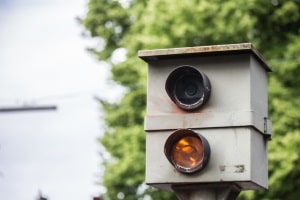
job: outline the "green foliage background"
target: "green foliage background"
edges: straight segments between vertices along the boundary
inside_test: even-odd
[[[269,191],[245,192],[238,199],[291,200],[299,199],[300,193],[300,88],[300,0],[249,0],[245,1],[237,0],[224,1],[218,0],[147,0],[89,0],[87,15],[81,21],[91,37],[100,38],[103,42],[103,48],[99,50],[96,45],[89,49],[101,60],[110,64],[113,80],[126,88],[126,93],[120,102],[113,104],[102,101],[105,114],[106,130],[100,142],[112,156],[104,162],[105,170],[102,183],[107,189],[106,200],[114,200],[123,195],[125,200],[144,199],[176,199],[173,194],[159,191],[144,185],[145,157],[145,134],[143,130],[143,117],[145,113],[146,81],[146,64],[137,57],[137,50],[205,45],[235,43],[250,42],[260,51],[274,71],[270,74],[269,85],[269,109],[273,124],[273,139],[269,144]],[[126,49],[126,61],[116,64],[112,63],[112,55],[115,50],[121,48]]]

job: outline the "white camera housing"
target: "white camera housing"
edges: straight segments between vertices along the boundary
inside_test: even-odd
[[[268,81],[267,73],[272,71],[257,50],[249,43],[238,44],[220,45],[139,51],[138,56],[148,63],[147,107],[144,126],[146,133],[146,183],[155,187],[171,191],[173,185],[188,184],[234,183],[244,190],[268,189],[268,174],[267,143],[271,136],[271,122],[268,117],[268,95],[267,91]],[[205,137],[210,145],[211,153],[208,163],[204,169],[199,172],[191,174],[183,174],[174,169],[164,154],[164,145],[169,136],[178,129],[191,129]],[[211,88],[209,99],[200,107],[190,111],[182,109],[171,99],[166,91],[166,81],[171,73],[180,66],[190,66],[207,76],[210,82]]]

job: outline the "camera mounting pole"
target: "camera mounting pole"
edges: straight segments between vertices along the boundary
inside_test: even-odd
[[[174,186],[172,187],[176,195],[179,200],[235,200],[238,196],[241,190],[237,185],[229,183],[215,183],[217,184],[197,185],[182,185]]]

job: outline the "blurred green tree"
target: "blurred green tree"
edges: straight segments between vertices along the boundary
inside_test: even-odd
[[[126,88],[126,92],[120,102],[112,104],[101,100],[105,113],[106,128],[104,135],[100,138],[100,142],[110,154],[110,158],[104,161],[105,170],[102,179],[102,183],[107,189],[107,199],[112,200],[119,198],[127,200],[152,198],[153,199],[175,199],[173,194],[156,190],[144,185],[145,159],[145,135],[143,129],[143,117],[145,112],[146,82],[146,65],[137,56],[137,51],[146,49],[180,47],[231,43],[250,42],[261,52],[274,71],[270,76],[269,85],[269,108],[273,123],[273,139],[269,144],[269,181],[270,187],[269,191],[245,192],[238,199],[278,199],[293,200],[300,196],[300,136],[300,92],[299,88],[300,82],[300,0],[250,0],[246,1],[234,0],[229,1],[213,0],[191,0],[187,1],[177,0],[170,1],[166,0],[89,0],[87,15],[80,21],[92,37],[100,40],[100,45],[88,48],[101,60],[111,65],[112,79]],[[114,63],[113,56],[118,49],[126,50],[126,61]]]

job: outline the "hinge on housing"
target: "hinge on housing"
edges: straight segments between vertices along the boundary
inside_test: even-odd
[[[271,140],[272,138],[272,122],[269,118],[265,117],[264,120],[264,134],[268,140]]]

